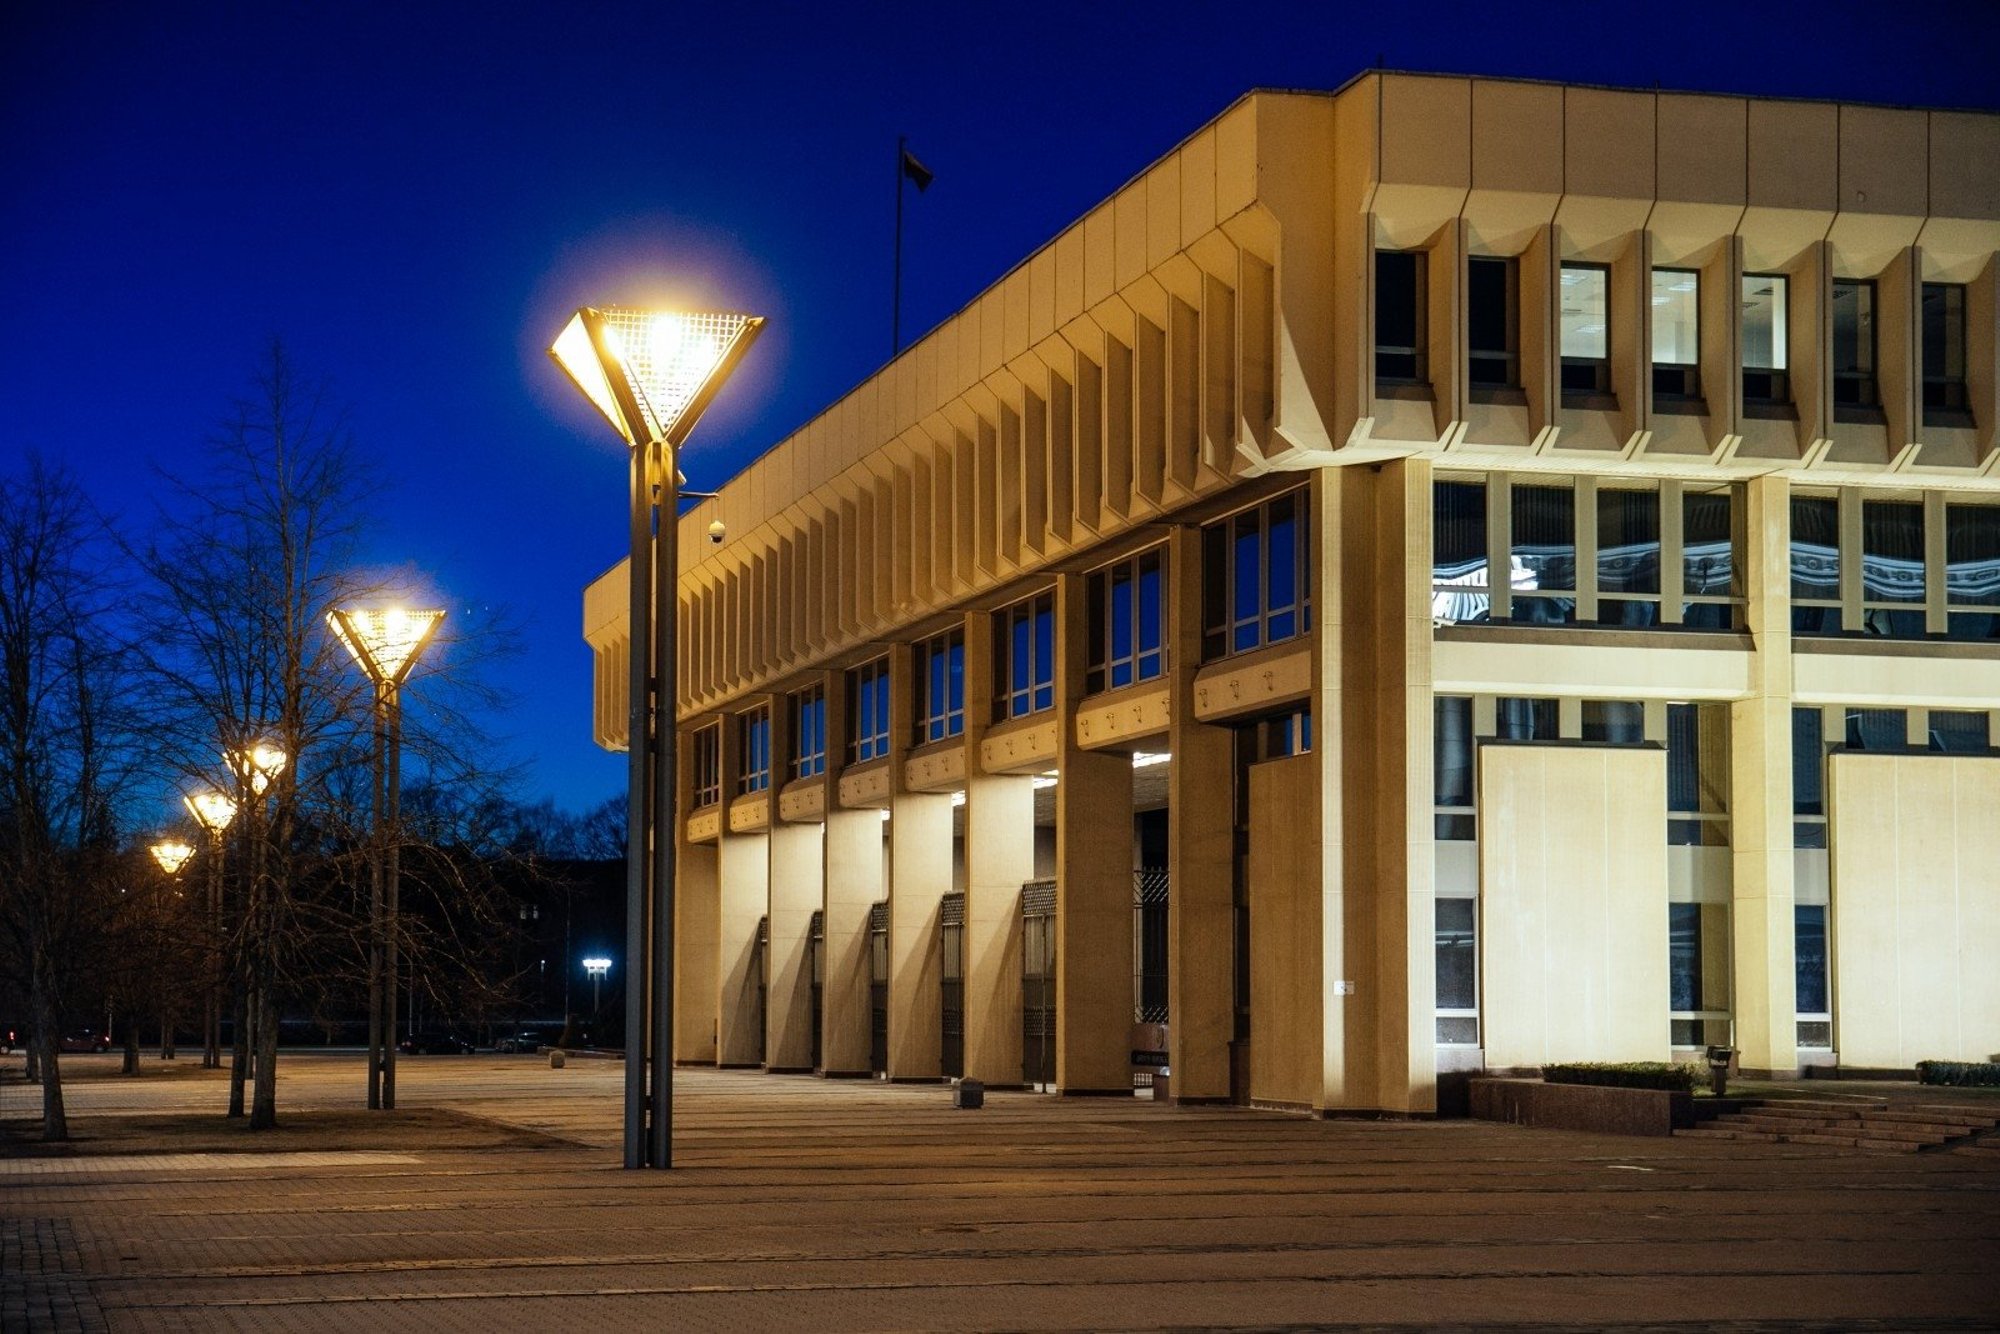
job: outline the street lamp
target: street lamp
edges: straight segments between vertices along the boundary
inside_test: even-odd
[[[593,982],[593,1023],[601,1007],[600,994],[601,981],[611,968],[611,959],[603,957],[589,957],[581,960],[582,966]]]
[[[236,803],[224,793],[204,790],[184,797],[184,803],[196,822],[208,834],[209,846],[205,924],[209,970],[208,986],[204,1006],[203,1068],[216,1068],[221,1064],[219,1039],[221,970],[220,950],[223,856],[223,835],[236,814]]]
[[[728,313],[657,312],[623,308],[584,308],[575,314],[550,348],[550,355],[630,446],[629,654],[627,940],[624,1167],[671,1167],[674,863],[676,840],[675,773],[679,448],[764,325],[762,317]],[[649,991],[652,1027],[647,1041]]]
[[[367,1104],[370,1109],[395,1108],[396,1009],[399,956],[400,852],[398,830],[400,799],[400,690],[420,654],[433,638],[445,614],[443,610],[368,609],[354,608],[329,611],[328,624],[374,685],[373,835],[369,967],[369,1047]]]
[[[170,885],[176,882],[180,871],[194,853],[192,845],[173,839],[167,839],[150,845],[148,851]],[[174,1039],[174,1015],[169,1002],[168,977],[171,970],[161,965],[157,979],[161,1028],[160,1060],[176,1060],[176,1047]],[[165,926],[166,903],[163,896],[157,903],[153,922],[157,940],[163,943],[166,935]],[[176,888],[173,892],[177,898],[181,892]]]
[[[243,903],[243,925],[233,1039],[228,1117],[240,1117],[244,1111],[244,1085],[253,1072],[261,1085],[275,1078],[269,1062],[259,1065],[256,1051],[268,1039],[274,1051],[277,1039],[275,1010],[268,1007],[268,987],[274,979],[276,945],[268,892],[264,884],[264,833],[256,824],[262,800],[290,759],[285,750],[262,739],[224,748],[223,757],[237,784],[237,809],[247,819],[237,827],[250,852]]]

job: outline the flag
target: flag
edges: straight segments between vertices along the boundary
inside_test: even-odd
[[[903,175],[914,182],[920,192],[925,191],[934,178],[932,171],[922,164],[914,155],[904,148],[901,153],[901,170]]]

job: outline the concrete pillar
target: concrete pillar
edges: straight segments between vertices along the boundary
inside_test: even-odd
[[[1198,528],[1175,528],[1169,542],[1168,619],[1171,702],[1169,796],[1169,868],[1171,887],[1169,918],[1169,1054],[1172,1095],[1176,1101],[1226,1101],[1231,1095],[1231,1045],[1234,1026],[1233,983],[1233,737],[1229,729],[1201,724],[1194,719],[1194,680],[1201,657],[1201,536]]]
[[[1744,572],[1753,644],[1751,696],[1731,704],[1731,790],[1733,1005],[1739,1061],[1744,1072],[1790,1077],[1797,1073],[1794,891],[1789,482],[1766,476],[1747,483],[1743,531]]]
[[[914,792],[907,790],[905,761],[914,726],[914,665],[909,648],[899,647],[891,656],[891,750],[889,758],[892,784],[888,879],[890,911],[887,1076],[892,1080],[935,1080],[942,1076],[940,916],[942,899],[952,888],[954,861],[953,805],[949,793]]]
[[[767,1036],[765,1066],[773,1072],[809,1072],[813,1067],[810,936],[811,915],[820,909],[823,895],[823,837],[820,823],[785,823],[774,820],[769,836],[769,979],[765,1019]]]
[[[1083,696],[1088,653],[1085,582],[1080,575],[1064,575],[1057,584],[1057,707],[1064,721],[1059,740],[1059,783],[1055,790],[1057,878],[1056,966],[1057,972],[1056,1085],[1064,1093],[1131,1092],[1130,1037],[1134,1000],[1133,882],[1133,780],[1130,756],[1122,752],[1087,752],[1077,744],[1074,712]]]
[[[872,906],[886,895],[883,821],[880,809],[833,809],[828,812],[823,838],[825,928],[822,1009],[822,1070],[829,1075],[866,1075],[869,1071],[870,1016],[868,919]]]
[[[675,933],[675,1062],[712,1065],[717,1059],[717,1034],[719,898],[718,849],[714,843],[691,843],[681,842],[676,869]]]
[[[740,834],[722,833],[719,846],[719,895],[717,972],[718,1064],[725,1068],[759,1065],[760,1029],[756,996],[760,980],[756,956],[758,922],[767,912],[769,900],[769,837],[764,833]]]
[[[969,779],[965,826],[966,910],[964,931],[965,1029],[965,1076],[996,1086],[1017,1086],[1023,1082],[1022,1033],[1023,1010],[1021,886],[1035,876],[1034,788],[1031,776],[978,775]]]

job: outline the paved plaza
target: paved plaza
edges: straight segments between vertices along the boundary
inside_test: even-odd
[[[157,1151],[0,1158],[0,1328],[257,1330],[1006,1329],[1344,1325],[1378,1327],[1979,1329],[2000,1326],[2000,1162],[1983,1156],[1862,1154],[1809,1146],[1617,1138],[1474,1123],[1327,1122],[1244,1110],[994,1092],[983,1111],[954,1110],[946,1090],[700,1070],[678,1076],[677,1171],[645,1174],[618,1170],[620,1064],[495,1056],[407,1059],[400,1065],[404,1132],[353,1112],[363,1080],[359,1057],[287,1055],[281,1067],[281,1130],[264,1137],[212,1126],[224,1086],[213,1077],[152,1062],[140,1080],[92,1077],[116,1058],[70,1058],[73,1127],[186,1124],[201,1135],[157,1134]],[[0,1116],[15,1124],[35,1107],[15,1057],[0,1091]]]

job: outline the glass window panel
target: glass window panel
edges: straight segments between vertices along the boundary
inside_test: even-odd
[[[1469,697],[1439,696],[1434,699],[1434,769],[1435,805],[1442,807],[1469,807],[1473,805],[1473,766],[1472,701]]]
[[[1234,521],[1232,604],[1233,633],[1232,644],[1235,650],[1241,651],[1256,647],[1261,639],[1258,611],[1261,604],[1261,543],[1258,511],[1251,511],[1237,516]]]
[[[1925,601],[1926,574],[1924,552],[1924,507],[1920,502],[1868,501],[1863,503],[1863,601],[1918,603]]]
[[[1976,504],[1946,505],[1946,555],[1945,577],[1947,602],[1954,606],[2000,606],[2000,506]]]
[[[1476,922],[1477,900],[1461,898],[1437,898],[1435,902],[1437,1009],[1469,1010],[1477,1007]]]
[[[1922,371],[1925,381],[1963,381],[1966,371],[1964,285],[1925,283],[1922,290]]]
[[[1519,385],[1517,334],[1516,260],[1506,258],[1474,256],[1469,259],[1467,274],[1467,321],[1470,383],[1476,387],[1507,387]]]
[[[1433,618],[1454,622],[1485,621],[1489,615],[1486,504],[1486,486],[1481,482],[1441,481],[1433,487]]]
[[[1610,744],[1636,744],[1644,741],[1644,707],[1638,701],[1584,700],[1582,706],[1582,738],[1587,741]]]
[[[1833,285],[1832,308],[1832,368],[1836,406],[1873,408],[1878,400],[1875,377],[1875,330],[1873,321],[1874,285],[1872,281],[1836,280]]]
[[[1825,814],[1823,787],[1823,714],[1819,708],[1794,708],[1792,734],[1793,784],[1793,808],[1795,816],[1821,816]]]
[[[1204,656],[1211,656],[1224,651],[1228,624],[1229,554],[1228,527],[1227,523],[1217,523],[1203,529],[1202,589],[1204,644]]]
[[[1906,749],[1908,744],[1907,712],[1901,709],[1848,709],[1845,716],[1846,746],[1851,749],[1874,751]]]
[[[1663,365],[1696,365],[1699,360],[1699,274],[1693,270],[1653,269],[1651,299],[1653,362]]]
[[[1742,364],[1747,369],[1788,370],[1787,319],[1788,280],[1785,276],[1745,274],[1742,280]]]
[[[1566,487],[1516,485],[1511,491],[1512,537],[1511,554],[1515,620],[1530,622],[1567,622],[1574,619],[1574,597],[1536,596],[1551,591],[1568,592],[1576,587],[1574,491]]]
[[[1423,254],[1419,252],[1376,251],[1376,373],[1379,379],[1415,381],[1425,379]]]
[[[1291,500],[1287,498],[1272,502],[1269,509],[1267,605],[1270,610],[1286,609],[1295,606],[1297,565],[1296,531]],[[1284,637],[1273,632],[1273,638]]]
[[[1702,1009],[1701,905],[1696,903],[1671,902],[1669,908],[1670,1009],[1677,1011],[1697,1011]]]
[[[1727,490],[1687,493],[1683,497],[1683,529],[1684,593],[1691,596],[1735,596],[1732,493]]]
[[[1128,567],[1120,567],[1111,580],[1110,632],[1111,657],[1114,661],[1128,658],[1133,650],[1132,638],[1133,624],[1133,586]]]
[[[1556,699],[1502,697],[1496,701],[1496,736],[1502,739],[1526,741],[1550,741],[1558,738],[1558,708]]]
[[[1138,593],[1138,641],[1141,652],[1158,651],[1162,646],[1163,579],[1157,556],[1147,558],[1141,563]]]
[[[1655,490],[1633,490],[1606,487],[1597,493],[1598,586],[1602,594],[1657,594],[1660,589],[1660,522],[1659,493]]]
[[[1839,601],[1839,570],[1838,505],[1833,497],[1793,496],[1790,507],[1791,527],[1790,550],[1791,594],[1794,599]]]
[[[1668,810],[1679,812],[1698,812],[1702,810],[1700,795],[1700,733],[1696,706],[1692,704],[1669,704],[1668,709]]]
[[[1795,1003],[1798,1013],[1809,1015],[1829,1013],[1828,960],[1826,921],[1826,907],[1822,905],[1795,905]]]
[[[1931,750],[1949,753],[1983,752],[1990,746],[1990,716],[1984,711],[1960,711],[1930,710],[1927,720]]]
[[[1561,274],[1561,356],[1603,360],[1608,356],[1608,270],[1601,267],[1564,265]]]

